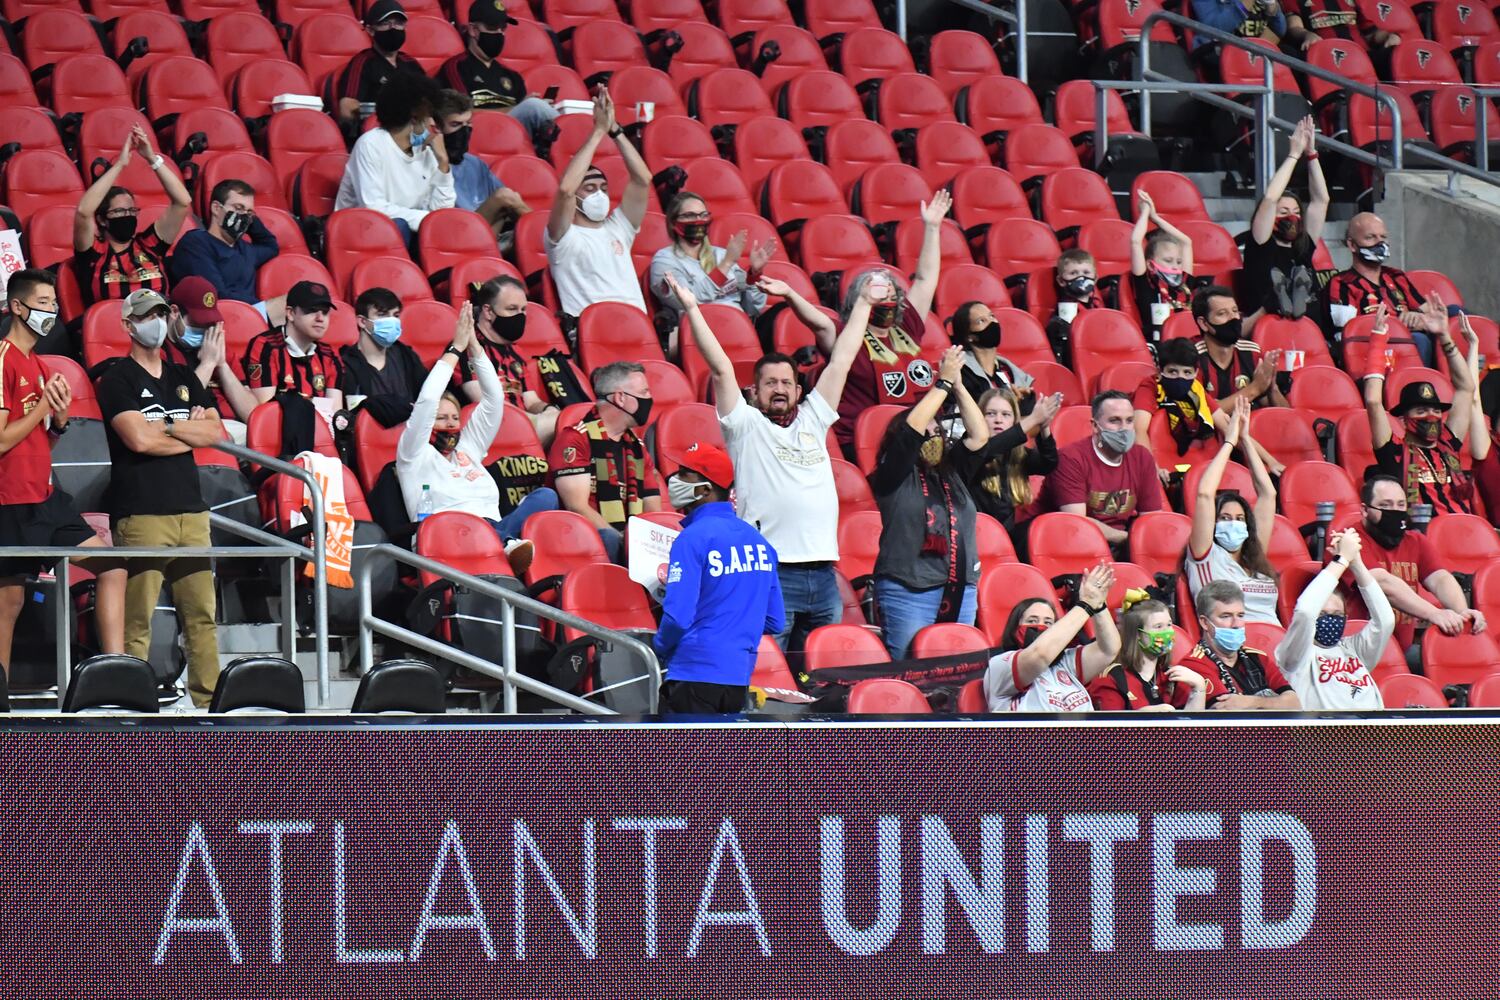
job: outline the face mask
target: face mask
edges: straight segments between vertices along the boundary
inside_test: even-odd
[[[602,222],[609,216],[609,198],[606,192],[602,190],[596,190],[579,201],[579,208],[583,215],[592,222]]]
[[[1162,277],[1170,287],[1176,287],[1182,283],[1184,274],[1183,270],[1179,267],[1158,263],[1153,261],[1152,266]]]
[[[920,456],[923,463],[930,467],[938,465],[944,457],[946,449],[946,440],[940,435],[934,435],[926,438],[921,445]]]
[[[677,476],[671,476],[667,482],[669,502],[674,509],[684,509],[701,499],[699,489],[706,484],[699,482],[688,482]]]
[[[1301,234],[1301,217],[1297,215],[1289,215],[1277,218],[1273,225],[1273,236],[1280,241],[1290,243],[1295,241]]]
[[[1241,318],[1237,317],[1221,324],[1209,324],[1208,335],[1220,343],[1228,345],[1236,342],[1241,338],[1242,325]]]
[[[1214,644],[1221,650],[1228,653],[1236,653],[1243,646],[1246,639],[1246,630],[1242,627],[1229,628],[1215,627],[1212,630]]]
[[[226,212],[222,217],[220,225],[225,234],[233,241],[238,241],[243,237],[250,227],[254,217],[252,213],[246,212]]]
[[[888,329],[894,327],[897,321],[898,313],[898,303],[884,303],[872,306],[870,314],[869,326],[880,329]]]
[[[1220,521],[1215,524],[1214,535],[1215,542],[1225,549],[1230,552],[1238,552],[1248,539],[1249,529],[1245,522],[1235,521]]]
[[[1070,298],[1081,300],[1089,298],[1094,292],[1096,285],[1096,281],[1093,277],[1085,276],[1079,276],[1061,284],[1061,288],[1067,293]]]
[[[1337,644],[1343,637],[1347,616],[1343,615],[1320,614],[1316,619],[1314,640],[1317,645],[1324,647],[1331,647]]]
[[[514,342],[520,339],[524,334],[526,326],[526,314],[524,310],[509,316],[498,316],[493,320],[491,327],[495,335],[508,342]]]
[[[206,328],[193,327],[185,324],[179,339],[182,346],[195,350],[201,347],[206,332]]]
[[[58,313],[54,311],[50,312],[34,308],[28,306],[28,313],[25,323],[39,337],[47,336],[55,325]]]
[[[480,52],[487,58],[492,60],[498,57],[504,49],[506,38],[504,32],[498,33],[478,33],[476,45]]]
[[[698,243],[707,238],[709,224],[705,222],[695,222],[691,223],[676,223],[675,232],[678,238],[689,243]]]
[[[159,348],[165,340],[167,331],[167,320],[161,316],[137,322],[132,321],[130,325],[132,338],[139,344],[148,349]]]
[[[401,28],[392,28],[374,33],[375,47],[385,54],[393,54],[399,51],[404,45],[406,38],[406,30]]]
[[[402,329],[400,317],[377,317],[372,320],[369,333],[372,339],[383,348],[389,348],[401,337]]]
[[[1180,401],[1189,399],[1191,390],[1194,379],[1179,377],[1163,377],[1159,380],[1165,396],[1168,400]]]
[[[448,431],[433,431],[430,440],[432,445],[441,453],[445,455],[451,454],[456,449],[459,438],[459,433]]]
[[[137,232],[138,216],[122,216],[122,217],[105,218],[105,230],[110,240],[117,243],[127,243],[131,241]]]
[[[636,426],[644,427],[649,420],[654,398],[637,396],[621,391],[621,395],[637,400],[637,409],[631,416]]]
[[[1140,649],[1149,656],[1158,657],[1166,653],[1173,643],[1176,635],[1173,630],[1169,628],[1161,630],[1143,630],[1139,633],[1138,642]]]
[[[1437,440],[1441,432],[1441,420],[1434,418],[1418,419],[1411,417],[1406,417],[1404,422],[1408,432],[1423,441],[1430,443]]]
[[[1028,647],[1048,629],[1038,625],[1029,625],[1018,628],[1016,637],[1021,649]]]
[[[1390,257],[1390,247],[1388,242],[1382,241],[1372,246],[1355,248],[1355,253],[1365,262],[1373,264],[1382,264]]]
[[[430,129],[425,126],[419,132],[414,128],[410,135],[411,146],[413,153],[420,152],[427,142],[430,134]]]
[[[1135,432],[1133,428],[1126,428],[1117,430],[1107,430],[1101,429],[1099,433],[1102,444],[1109,450],[1121,454],[1128,453],[1135,444]]]
[[[444,135],[444,145],[452,164],[461,163],[468,151],[472,135],[472,127],[467,125]]]
[[[1001,330],[997,321],[992,320],[989,324],[972,334],[972,342],[975,347],[986,349],[997,349],[1001,339]]]
[[[1380,510],[1378,520],[1366,521],[1366,527],[1372,538],[1385,548],[1394,548],[1400,545],[1409,527],[1408,512],[1397,510]]]

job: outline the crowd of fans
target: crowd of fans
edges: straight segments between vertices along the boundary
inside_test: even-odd
[[[257,273],[279,253],[277,237],[257,218],[255,188],[234,178],[213,185],[199,227],[183,234],[193,199],[138,127],[77,204],[71,262],[87,302],[118,301],[129,352],[92,371],[113,465],[108,511],[115,545],[206,547],[210,525],[192,453],[228,436],[242,442],[257,406],[279,407],[283,456],[308,450],[324,432],[346,439],[357,413],[401,432],[394,456],[402,545],[425,516],[459,510],[492,524],[518,575],[535,556],[525,523],[539,511],[572,510],[596,529],[610,561],[625,563],[630,518],[727,500],[775,551],[776,642],[796,654],[813,630],[841,621],[838,461],[863,462],[881,527],[867,597],[890,658],[907,659],[925,626],[982,620],[980,518],[994,520],[1023,560],[1040,514],[1071,514],[1108,557],[1041,594],[1015,594],[982,686],[991,710],[1374,708],[1382,703],[1372,676],[1391,639],[1416,652],[1426,631],[1482,633],[1487,622],[1411,521],[1411,512],[1500,514],[1500,481],[1478,390],[1484,374],[1469,319],[1386,263],[1392,252],[1383,220],[1363,212],[1348,225],[1349,270],[1319,275],[1312,260],[1330,205],[1310,118],[1300,123],[1251,223],[1238,290],[1194,274],[1194,241],[1141,193],[1130,238],[1129,289],[1157,368],[1137,385],[1091,392],[1087,432],[1054,439],[1065,394],[1039,390],[1027,365],[1008,358],[1002,302],[964,301],[945,320],[951,344],[939,349],[927,329],[941,270],[941,231],[952,201],[942,188],[919,206],[923,238],[913,274],[870,265],[844,277],[837,318],[765,271],[781,248],[740,231],[714,246],[710,200],[682,189],[665,204],[669,238],[639,279],[632,255],[654,179],[601,86],[593,100],[592,127],[562,171],[540,241],[565,319],[606,301],[654,313],[668,359],[702,358],[733,481],[692,468],[662,482],[648,429],[658,411],[647,367],[627,360],[583,370],[573,343],[548,383],[521,347],[532,303],[526,282],[499,273],[469,290],[447,349],[430,365],[404,340],[403,298],[386,287],[365,288],[352,303],[357,341],[337,349],[327,340],[339,297],[319,280],[300,280],[271,298],[257,293]],[[376,122],[355,140],[334,206],[371,208],[392,219],[409,246],[440,208],[477,212],[507,250],[516,219],[534,209],[468,149],[475,111],[506,110],[540,138],[558,113],[500,61],[510,16],[493,0],[472,5],[465,48],[431,81],[401,52],[407,15],[397,0],[376,0],[363,17],[372,43],[329,83],[333,110],[346,123]],[[1373,459],[1355,508],[1303,528],[1327,566],[1292,585],[1270,557],[1285,466],[1255,433],[1262,413],[1287,406],[1299,365],[1253,338],[1259,323],[1309,317],[1322,327],[1328,352],[1362,383]],[[50,477],[49,440],[67,431],[71,389],[38,365],[57,320],[57,276],[27,269],[10,276],[0,362],[0,545],[106,545]],[[145,655],[158,593],[168,583],[186,642],[189,694],[206,705],[218,670],[214,579],[207,560],[184,558],[118,565],[96,556],[98,648]],[[1086,250],[1068,248],[1055,261],[1056,307],[1044,327],[1057,363],[1075,368],[1079,316],[1122,303]],[[1114,564],[1130,562],[1137,520],[1174,507],[1191,518],[1178,574],[1120,597]],[[769,350],[744,372],[723,348],[707,306],[738,310],[751,320],[784,307],[807,329],[800,357]],[[519,486],[492,452],[507,406],[524,414],[548,455],[548,468]],[[9,560],[0,587],[0,664],[7,663],[26,576],[44,560]],[[148,227],[121,176],[135,157],[150,164],[168,204]],[[1399,346],[1413,347],[1427,366],[1441,356],[1450,382],[1407,380],[1393,399],[1385,390]],[[267,326],[234,358],[226,346],[221,300],[253,305]],[[668,650],[713,648],[678,596]],[[729,676],[748,680],[757,651],[722,649]],[[625,189],[616,193],[597,161],[608,146],[624,165]],[[1270,627],[1275,649],[1249,644],[1246,625]],[[1288,24],[1273,4],[1255,15],[1280,36]],[[1306,201],[1287,190],[1300,163],[1310,191]]]

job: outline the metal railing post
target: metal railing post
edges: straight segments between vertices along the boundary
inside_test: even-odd
[[[296,645],[296,620],[295,616],[296,590],[296,561],[289,556],[283,563],[281,578],[282,611],[281,632],[281,639],[284,657],[295,663]]]
[[[367,620],[373,618],[373,604],[370,589],[370,561],[367,557],[362,564],[360,573],[356,581],[356,588],[360,623],[358,639],[359,656],[362,671],[367,673],[374,667],[373,634],[365,624]]]
[[[1149,18],[1138,39],[1138,57],[1137,62],[1139,78],[1144,81],[1151,79],[1149,34]],[[1140,124],[1142,133],[1150,138],[1152,131],[1152,93],[1148,89],[1140,94]]]
[[[517,672],[515,631],[516,625],[514,608],[509,602],[502,604],[501,610],[503,635],[502,646],[502,662],[507,678],[503,686],[504,710],[506,714],[515,714],[517,709],[517,697],[514,679]]]
[[[69,593],[69,558],[65,555],[54,567],[54,585],[56,599],[55,616],[57,635],[56,664],[58,709],[63,709],[71,673],[72,618],[71,597]]]
[[[1489,160],[1488,113],[1490,109],[1489,96],[1481,96],[1476,90],[1476,132],[1475,159],[1476,165],[1481,172],[1489,173]]]
[[[1097,171],[1104,164],[1108,141],[1107,102],[1108,90],[1095,86],[1095,107],[1096,119],[1094,133],[1094,167]]]
[[[896,9],[897,32],[899,36],[903,41],[907,41],[907,7],[906,0],[897,0]]]
[[[1024,83],[1029,84],[1029,37],[1027,4],[1026,0],[1016,0],[1016,14],[1017,54],[1016,58],[1017,76]]]

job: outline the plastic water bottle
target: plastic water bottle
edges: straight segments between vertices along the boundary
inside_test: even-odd
[[[429,484],[424,484],[422,488],[422,493],[417,510],[417,520],[419,523],[434,512],[434,505]]]

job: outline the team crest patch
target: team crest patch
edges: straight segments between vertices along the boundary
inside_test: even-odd
[[[206,308],[210,308],[214,307],[217,301],[216,293],[212,292],[205,292],[202,298],[202,305]]]
[[[1472,99],[1466,95],[1461,94],[1457,96],[1457,103],[1461,113],[1467,114],[1472,103]]]
[[[1245,388],[1249,383],[1250,380],[1248,376],[1242,375],[1237,376],[1234,383],[1237,390]]]
[[[929,387],[933,384],[934,378],[932,368],[928,362],[919,358],[909,363],[906,374],[908,379],[916,386],[923,388]]]
[[[261,373],[261,365],[256,363],[251,363],[247,365],[247,377],[251,379],[255,379],[259,377]]]
[[[183,402],[189,401],[190,395],[188,387],[184,385],[180,385],[176,387],[176,393],[179,399]]]
[[[1388,19],[1393,9],[1391,5],[1386,3],[1380,3],[1375,6],[1381,20],[1384,21]]]
[[[887,371],[882,373],[882,382],[887,394],[894,399],[906,396],[906,377],[901,371]]]
[[[312,385],[315,392],[320,393],[324,392],[327,384],[326,376],[320,374],[313,376]]]
[[[1348,54],[1343,48],[1335,48],[1331,50],[1334,63],[1336,66],[1340,66]]]
[[[1417,57],[1420,66],[1425,68],[1430,60],[1431,56],[1431,51],[1424,48],[1417,50]]]
[[[1472,13],[1472,8],[1466,5],[1459,5],[1455,8],[1462,23],[1467,23]]]
[[[577,459],[578,453],[576,447],[568,446],[563,449],[562,456],[564,463],[571,464]]]

